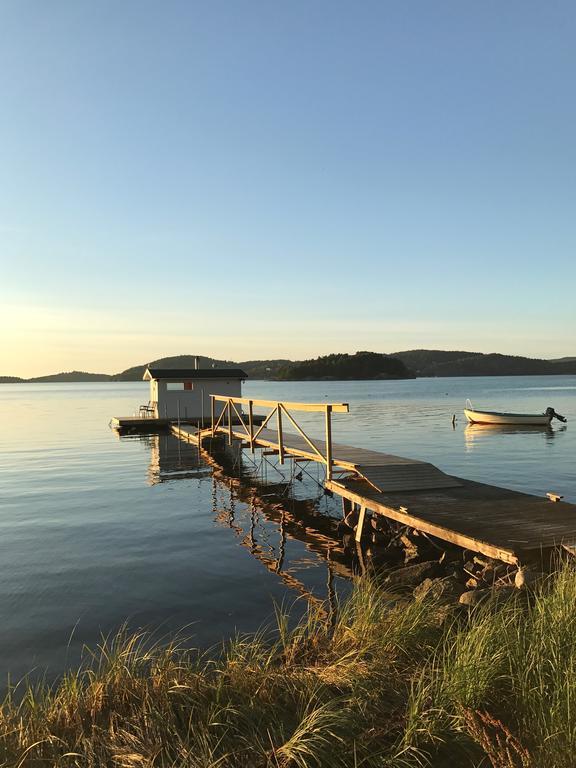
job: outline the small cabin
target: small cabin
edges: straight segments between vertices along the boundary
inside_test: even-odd
[[[247,377],[246,373],[239,368],[223,369],[202,369],[198,368],[186,369],[163,369],[148,366],[142,379],[150,381],[149,403],[146,408],[151,417],[163,419],[201,420],[204,422],[210,420],[211,410],[210,395],[219,395],[229,397],[241,397],[242,383]],[[217,403],[215,411],[218,416],[224,404]]]

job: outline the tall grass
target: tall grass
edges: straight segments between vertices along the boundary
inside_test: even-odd
[[[497,768],[530,767],[535,768],[572,768],[576,763],[576,726],[574,705],[576,700],[576,568],[567,563],[548,578],[535,593],[520,593],[505,604],[493,601],[476,609],[465,624],[452,627],[414,685],[408,705],[412,720],[421,725],[420,737],[416,741],[421,748],[447,743],[469,746],[469,741],[491,756],[491,764]]]
[[[415,602],[387,595],[374,578],[359,581],[331,624],[322,610],[314,607],[304,621],[291,630],[285,613],[277,612],[278,631],[271,640],[269,634],[235,638],[216,655],[187,650],[185,643],[153,646],[147,636],[122,634],[102,642],[81,670],[67,676],[54,688],[39,687],[9,694],[0,708],[0,766],[94,766],[212,768],[333,768],[443,766],[492,766],[496,768],[562,768],[574,765],[576,738],[573,704],[576,681],[576,571],[565,565],[532,595],[521,593],[507,602],[493,601],[463,613],[432,598]]]

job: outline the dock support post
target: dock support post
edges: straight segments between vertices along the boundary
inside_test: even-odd
[[[279,462],[282,466],[284,463],[283,435],[282,426],[282,407],[279,402],[277,405],[277,428],[278,432],[279,454]]]
[[[249,403],[249,425],[250,447],[251,453],[253,454],[255,453],[254,444],[253,415],[253,402],[250,398]]]
[[[232,421],[232,405],[230,400],[229,399],[227,404],[228,412],[228,421],[229,441],[229,445],[232,445],[233,438]]]
[[[332,441],[331,420],[332,406],[327,404],[326,409],[326,480],[332,480]]]
[[[215,401],[214,396],[211,396],[211,426],[212,438],[216,437],[215,436]]]
[[[355,539],[358,544],[361,540],[362,532],[365,518],[366,508],[363,504],[360,507],[359,517],[356,529]]]

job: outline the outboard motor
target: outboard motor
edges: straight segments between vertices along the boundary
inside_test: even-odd
[[[546,410],[545,414],[551,418],[549,419],[555,418],[564,423],[566,423],[567,419],[563,416],[555,412],[554,408],[550,407],[549,406]]]

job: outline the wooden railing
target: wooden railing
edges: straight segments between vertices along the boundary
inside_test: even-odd
[[[211,395],[211,423],[212,437],[218,431],[227,432],[230,444],[234,436],[234,423],[238,423],[244,430],[246,439],[252,452],[259,436],[272,418],[276,415],[277,431],[277,446],[279,461],[283,465],[285,454],[291,450],[284,445],[283,418],[285,416],[312,450],[315,460],[326,465],[326,477],[329,481],[332,477],[333,462],[331,413],[347,413],[349,409],[348,404],[338,403],[315,404],[260,400],[246,398]],[[325,418],[325,455],[317,446],[296,421],[290,411],[299,411],[323,413]],[[261,423],[255,426],[253,412],[254,406],[270,410]],[[224,404],[218,416],[216,416],[217,402]],[[237,406],[247,406],[248,413],[244,415]]]

